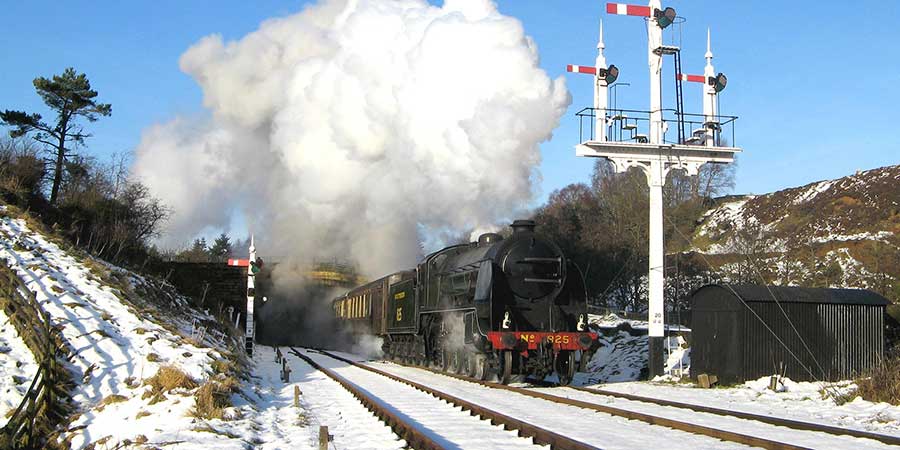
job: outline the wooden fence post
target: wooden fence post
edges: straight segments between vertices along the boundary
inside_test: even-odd
[[[319,450],[328,450],[328,443],[333,440],[333,436],[328,434],[328,426],[319,426]]]

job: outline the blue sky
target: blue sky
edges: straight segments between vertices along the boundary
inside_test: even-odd
[[[900,98],[900,64],[896,55],[900,32],[891,19],[900,20],[900,2],[859,2],[848,8],[846,2],[810,1],[727,2],[700,0],[663,2],[688,20],[682,27],[682,55],[686,72],[702,73],[707,25],[711,28],[716,70],[728,74],[729,84],[721,97],[721,114],[738,115],[736,144],[744,148],[737,172],[737,193],[761,193],[849,174],[857,170],[897,164],[899,143],[895,114]],[[4,42],[0,50],[0,108],[45,112],[30,83],[33,77],[54,75],[70,65],[88,74],[102,101],[113,103],[113,115],[87,127],[96,136],[88,140],[87,152],[101,157],[135,148],[144,128],[177,115],[203,113],[201,93],[196,84],[178,69],[178,59],[184,50],[207,34],[217,33],[234,40],[256,29],[262,20],[299,11],[304,1],[160,1],[148,2],[11,2],[4,5]],[[605,15],[605,2],[526,0],[502,0],[497,3],[502,13],[519,18],[539,47],[542,67],[553,77],[565,76],[574,101],[551,141],[543,144],[541,201],[552,191],[572,182],[587,181],[593,161],[575,157],[573,147],[579,139],[576,111],[592,103],[590,76],[565,73],[565,64],[593,64],[599,18],[604,20],[607,60],[621,68],[620,81],[632,84],[619,90],[618,106],[644,110],[647,106],[646,34],[640,18]],[[686,84],[686,110],[700,112],[699,86]],[[671,62],[667,61],[666,81],[671,74]]]

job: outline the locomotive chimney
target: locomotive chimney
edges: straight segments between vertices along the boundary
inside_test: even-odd
[[[494,233],[484,233],[479,236],[478,241],[479,246],[490,244],[492,244],[500,241],[504,238],[500,234]]]
[[[535,228],[535,222],[532,220],[515,220],[510,226],[512,227],[514,234],[525,232],[529,232],[533,233]]]

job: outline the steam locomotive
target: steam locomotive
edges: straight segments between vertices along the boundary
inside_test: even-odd
[[[515,376],[543,378],[555,372],[561,384],[569,384],[578,365],[585,365],[598,335],[588,331],[586,293],[583,275],[577,266],[566,258],[555,243],[536,234],[534,220],[517,220],[511,225],[513,233],[507,239],[496,233],[482,234],[476,242],[448,247],[428,255],[416,268],[392,274],[353,289],[331,302],[336,318],[353,333],[369,333],[383,338],[383,352],[387,358],[412,364],[425,365],[482,379],[497,377],[506,384]]]

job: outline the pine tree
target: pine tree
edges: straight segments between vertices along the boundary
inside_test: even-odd
[[[230,239],[225,233],[221,233],[215,240],[213,244],[209,249],[209,253],[211,261],[224,261],[231,254],[232,246]]]
[[[42,116],[36,113],[30,114],[23,111],[6,110],[0,113],[0,122],[8,126],[16,127],[8,133],[14,138],[23,136],[30,133],[33,139],[46,145],[53,149],[54,159],[54,173],[50,199],[51,205],[56,203],[67,159],[74,155],[74,147],[84,144],[84,139],[90,137],[77,122],[80,117],[94,123],[100,116],[110,116],[112,105],[96,103],[94,99],[99,94],[91,86],[85,74],[77,74],[74,68],[66,68],[62,75],[54,75],[51,80],[40,76],[33,81],[34,87],[46,105],[57,114],[55,123],[42,122]]]

